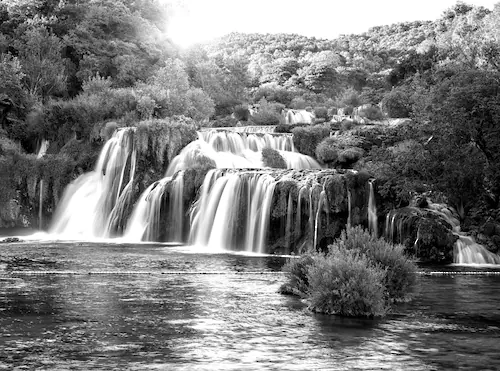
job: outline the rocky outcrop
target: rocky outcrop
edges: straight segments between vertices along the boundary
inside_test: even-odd
[[[387,240],[397,243],[403,244],[407,249],[407,251],[415,256],[423,262],[446,264],[453,262],[453,250],[455,242],[458,238],[453,230],[453,226],[441,215],[430,209],[409,206],[391,211],[386,217],[384,234]]]

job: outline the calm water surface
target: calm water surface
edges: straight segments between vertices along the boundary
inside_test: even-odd
[[[389,317],[379,320],[344,319],[310,313],[299,299],[278,294],[277,290],[286,278],[279,272],[286,258],[192,253],[182,248],[158,245],[142,245],[19,243],[0,245],[0,370],[260,370],[372,370],[376,369],[399,370],[500,370],[499,342],[500,338],[500,276],[468,275],[420,276],[417,293],[413,302],[398,307]]]

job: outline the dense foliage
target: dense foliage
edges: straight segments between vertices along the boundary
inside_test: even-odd
[[[282,292],[301,296],[307,299],[312,310],[320,312],[345,316],[366,317],[384,316],[390,309],[392,303],[409,300],[416,280],[416,267],[410,258],[403,253],[403,245],[394,245],[371,235],[360,227],[349,228],[330,246],[327,254],[317,253],[308,254],[296,259],[290,260],[284,268],[287,273],[288,281],[281,288]]]
[[[85,169],[113,127],[134,125],[138,122],[184,116],[203,126],[278,125],[278,131],[294,133],[295,148],[333,167],[352,167],[367,170],[379,180],[379,191],[395,205],[407,205],[414,194],[427,190],[437,191],[460,211],[464,220],[475,224],[467,216],[500,208],[499,137],[498,133],[500,54],[500,5],[491,10],[458,2],[435,21],[411,22],[375,27],[360,35],[343,35],[330,41],[290,34],[230,34],[213,42],[181,51],[167,38],[171,3],[159,0],[95,0],[91,1],[7,0],[0,3],[0,136],[13,142],[22,154],[35,154],[42,139],[51,140],[50,154],[62,155],[62,148],[70,152],[76,168]],[[411,123],[391,126],[381,132],[367,131],[362,143],[345,145],[329,137],[333,130],[354,131],[367,120],[379,120],[384,117],[412,119]],[[327,122],[324,126],[290,128],[284,125],[282,108],[308,109],[316,114],[316,123]],[[353,115],[353,119],[328,123],[337,114]],[[78,146],[85,147],[84,155],[76,156]]]

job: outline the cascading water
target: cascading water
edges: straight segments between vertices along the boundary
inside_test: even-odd
[[[184,210],[183,195],[184,181],[182,170],[173,177],[167,177],[155,182],[148,187],[139,198],[131,215],[124,235],[124,239],[131,242],[150,241],[155,241],[184,242]]]
[[[43,178],[41,178],[39,184],[39,219],[38,223],[39,229],[42,229],[43,225],[43,210],[44,188],[44,182]],[[40,147],[37,154],[37,159],[41,159],[46,153],[48,149],[49,145],[49,141],[45,139],[41,141]]]
[[[369,190],[368,213],[368,228],[371,233],[376,237],[378,237],[378,220],[376,204],[374,189],[373,180],[368,181],[369,186]]]
[[[482,245],[476,242],[473,237],[466,235],[460,231],[460,223],[453,210],[449,207],[445,205],[434,203],[429,203],[428,208],[438,214],[450,224],[455,234],[458,238],[454,245],[453,258],[453,263],[463,265],[471,265],[500,264],[500,256],[489,251]]]
[[[429,217],[429,214],[441,221],[451,230],[450,234],[454,235],[456,239],[453,248],[453,263],[464,265],[500,264],[500,256],[492,253],[483,246],[479,244],[470,236],[466,235],[460,231],[460,223],[453,209],[447,205],[434,203],[427,201],[425,208],[409,207],[391,211],[386,215],[385,230],[385,239],[399,243],[403,243],[410,237],[414,238],[413,244],[417,252],[421,236],[420,227],[415,231],[417,225],[422,222],[423,216]]]
[[[268,133],[258,134],[237,133],[235,132],[210,130],[212,131],[203,131],[198,133],[198,140],[191,143],[183,149],[179,155],[172,162],[167,171],[166,176],[172,176],[176,171],[188,169],[197,163],[202,158],[213,161],[217,168],[238,168],[242,169],[259,168],[265,168],[262,159],[262,150],[265,148],[270,148],[278,151],[283,158],[289,169],[321,169],[321,166],[314,159],[309,156],[296,152],[293,143],[293,139],[291,135],[272,135]]]
[[[130,201],[132,190],[132,184],[135,176],[136,154],[133,137],[135,128],[118,129],[111,139],[107,141],[99,157],[95,170],[81,176],[71,183],[66,189],[56,212],[50,233],[73,239],[78,238],[84,239],[104,237],[110,237],[112,233],[111,226],[126,203]]]
[[[191,212],[192,226],[190,236],[190,243],[197,246],[203,246],[210,249],[235,250],[260,253],[269,252],[270,243],[276,246],[270,250],[288,253],[316,246],[325,235],[325,230],[330,224],[330,213],[340,212],[346,219],[346,201],[339,200],[338,211],[331,211],[328,194],[331,190],[327,191],[326,184],[334,178],[338,180],[336,184],[342,187],[346,186],[343,176],[334,171],[316,172],[271,169],[253,170],[242,170],[220,169],[209,171],[200,190],[200,196]]]
[[[260,253],[264,251],[265,240],[275,182],[269,175],[252,172],[227,173],[223,170],[212,170],[205,179],[198,204],[193,210],[193,223],[190,236],[190,243],[199,246],[208,246],[215,249],[240,250]]]
[[[330,170],[316,171],[320,167],[312,158],[294,152],[291,135],[279,136],[267,134],[227,133],[205,132],[199,134],[199,139],[190,144],[171,162],[164,178],[150,185],[137,201],[127,223],[125,218],[130,210],[136,163],[135,132],[133,128],[118,129],[104,146],[95,169],[77,179],[67,187],[55,215],[51,232],[65,238],[75,239],[105,238],[123,235],[125,241],[187,242],[212,249],[235,250],[261,253],[270,251],[282,253],[298,252],[316,245],[329,243],[324,239],[339,233],[348,218],[346,174]],[[261,148],[273,148],[280,152],[290,165],[302,170],[290,170],[263,168]],[[198,193],[194,184],[199,168],[208,165],[226,168],[209,171]],[[338,221],[330,225],[333,219]],[[249,170],[258,167],[262,169]]]

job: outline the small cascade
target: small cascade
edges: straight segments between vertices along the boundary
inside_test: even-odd
[[[460,223],[455,210],[447,205],[429,202],[428,208],[440,216],[449,223],[458,239],[455,243],[453,254],[453,262],[456,264],[466,265],[470,264],[474,265],[491,264],[500,264],[500,256],[489,251],[482,245],[476,242],[472,236],[468,236],[460,231]]]
[[[172,162],[167,171],[166,176],[171,176],[176,172],[180,170],[184,170],[194,166],[202,159],[213,162],[217,168],[231,168],[248,169],[265,168],[262,159],[262,150],[265,148],[270,148],[278,151],[283,158],[289,169],[321,169],[319,163],[311,157],[302,154],[295,151],[292,136],[288,134],[272,135],[268,133],[262,134],[253,134],[237,132],[212,130],[198,132],[198,139],[186,146],[176,158]]]
[[[378,220],[376,202],[375,198],[373,180],[368,181],[369,186],[369,190],[368,213],[368,228],[371,233],[376,237],[378,237]]]
[[[173,177],[166,177],[150,185],[143,193],[138,200],[130,217],[124,235],[125,240],[133,242],[148,241],[179,242],[184,242],[184,233],[185,227],[184,223],[185,217],[183,197],[184,189],[184,181],[182,170]]]
[[[293,204],[292,193],[290,192],[288,196],[287,211],[286,221],[285,234],[285,247],[287,251],[289,251],[291,246],[291,242],[293,231],[292,229],[294,213],[293,212]]]
[[[314,222],[314,233],[313,246],[317,246],[318,242],[319,225],[320,227],[321,225],[321,213],[324,209],[328,209],[326,194],[324,190],[322,190],[319,197],[317,209]]]
[[[52,234],[62,235],[67,238],[80,238],[84,239],[102,237],[110,237],[113,232],[110,227],[123,213],[126,204],[130,202],[132,194],[132,184],[135,176],[136,152],[133,139],[135,128],[125,128],[116,131],[111,139],[107,141],[101,153],[96,166],[94,170],[79,177],[66,188],[57,210],[50,230]]]
[[[203,185],[197,207],[193,208],[193,223],[190,236],[191,243],[198,246],[205,246],[215,249],[236,250],[262,253],[264,249],[266,240],[267,226],[275,182],[268,174],[249,172],[227,173],[223,170],[212,170],[207,176]]]
[[[44,179],[42,178],[39,183],[39,221],[38,225],[39,229],[42,229],[43,225],[43,211],[44,189]],[[46,153],[50,144],[49,141],[45,139],[41,141],[40,147],[37,154],[37,159],[41,159]]]
[[[396,243],[404,244],[407,239],[411,238],[414,224],[415,225],[421,216],[418,209],[410,207],[392,210],[386,215],[384,233],[384,237],[389,241]]]
[[[473,237],[465,235],[460,229],[460,223],[458,218],[454,209],[444,204],[433,203],[427,200],[426,207],[421,208],[415,207],[407,207],[391,211],[387,214],[385,224],[385,238],[390,241],[401,243],[413,241],[413,245],[416,252],[418,253],[422,238],[421,228],[427,230],[424,240],[430,238],[429,231],[433,230],[428,228],[433,219],[436,226],[441,223],[451,236],[455,236],[456,240],[453,246],[453,263],[462,265],[471,264],[475,265],[486,264],[500,264],[500,256],[489,251],[483,246],[475,241]],[[433,240],[434,243],[439,240]]]
[[[267,133],[261,134],[212,130],[210,131],[203,131],[198,133],[199,139],[206,142],[218,152],[230,152],[236,154],[241,154],[246,150],[259,151],[267,147],[277,150],[295,152],[292,135],[288,134],[282,134],[274,135]]]
[[[348,199],[348,213],[347,226],[350,227],[352,226],[352,220],[351,215],[352,205],[351,194],[350,190],[347,191]]]
[[[489,251],[483,246],[475,242],[473,238],[469,236],[458,234],[459,239],[456,242],[454,248],[454,264],[469,265],[500,264],[500,256]]]

